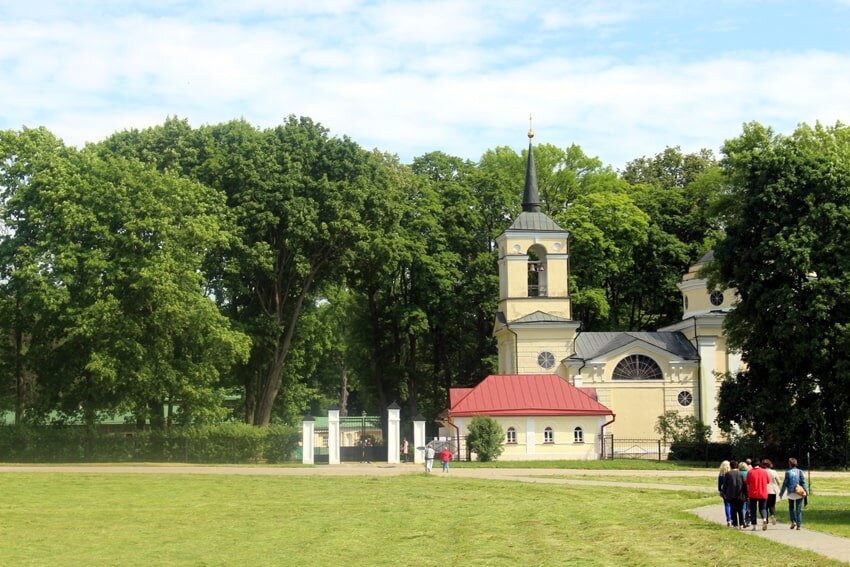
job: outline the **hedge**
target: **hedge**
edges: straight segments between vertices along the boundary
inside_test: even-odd
[[[290,461],[300,438],[300,429],[289,426],[277,425],[261,428],[239,423],[175,427],[158,430],[111,431],[97,428],[89,429],[73,426],[50,426],[14,425],[0,426],[0,462],[54,463],[63,462],[175,462],[202,463],[278,463]]]

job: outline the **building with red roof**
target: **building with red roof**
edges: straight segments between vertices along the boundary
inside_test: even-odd
[[[449,420],[460,430],[465,430],[473,416],[485,415],[498,420],[506,434],[505,450],[500,459],[595,459],[598,453],[598,436],[605,424],[613,420],[613,411],[596,401],[593,389],[577,388],[556,374],[490,375],[474,388],[454,388],[450,390],[451,407],[447,413]],[[538,435],[543,439],[542,445],[536,442]]]

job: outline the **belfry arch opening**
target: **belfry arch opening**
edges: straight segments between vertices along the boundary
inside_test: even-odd
[[[547,297],[547,264],[546,249],[538,243],[529,248],[527,252],[528,258],[528,297]]]

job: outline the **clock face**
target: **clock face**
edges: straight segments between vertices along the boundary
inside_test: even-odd
[[[682,406],[688,407],[693,401],[693,397],[691,393],[687,391],[682,391],[677,395],[678,403]]]
[[[724,298],[723,293],[718,291],[715,291],[710,294],[710,301],[712,305],[716,306],[720,306],[723,302]]]
[[[537,361],[539,366],[545,369],[552,369],[555,365],[555,357],[551,352],[545,351],[540,353],[539,353]]]

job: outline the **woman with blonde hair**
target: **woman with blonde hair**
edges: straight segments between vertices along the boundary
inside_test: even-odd
[[[732,527],[732,508],[724,493],[725,477],[726,473],[731,469],[729,460],[723,460],[720,465],[718,475],[718,492],[723,501],[727,525],[727,527]]]
[[[767,470],[769,478],[767,505],[767,511],[770,522],[774,525],[776,524],[776,502],[777,496],[781,488],[781,485],[778,474],[774,469],[773,462],[769,459],[762,459],[762,466]]]

